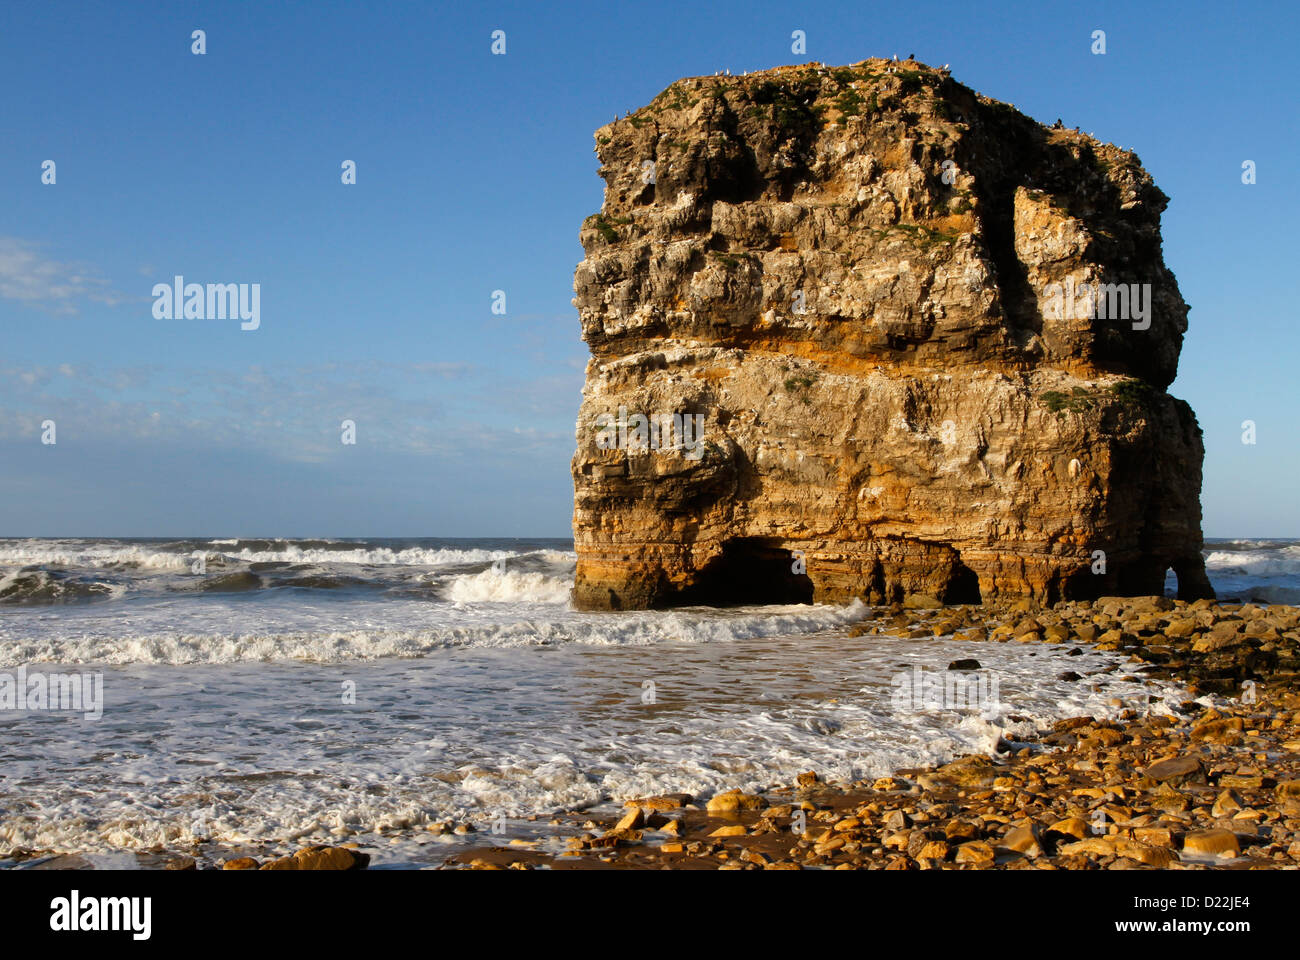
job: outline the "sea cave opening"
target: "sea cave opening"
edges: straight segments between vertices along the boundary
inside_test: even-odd
[[[720,606],[806,604],[813,603],[814,587],[799,558],[790,550],[758,538],[738,538],[724,542],[721,554],[703,568],[692,585],[677,595],[674,605],[697,605]]]
[[[1179,594],[1179,580],[1176,569],[1171,565],[1165,571],[1162,594],[1167,597],[1176,598]]]
[[[976,573],[958,560],[955,564],[942,599],[944,603],[952,605],[963,604],[980,605],[982,601],[978,577]]]

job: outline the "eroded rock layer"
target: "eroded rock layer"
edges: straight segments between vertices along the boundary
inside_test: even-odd
[[[1112,594],[1159,594],[1172,567],[1184,599],[1210,594],[1200,553],[1201,435],[1191,408],[1165,392],[1175,373],[1188,310],[1161,255],[1159,217],[1167,201],[1132,153],[1061,127],[1049,128],[920,64],[868,60],[848,68],[786,67],[749,75],[686,79],[673,84],[648,106],[596,131],[605,205],[584,223],[575,301],[590,354],[572,469],[575,483],[576,604],[587,609],[628,609],[694,603],[932,599],[951,603],[1024,596],[1042,603]]]

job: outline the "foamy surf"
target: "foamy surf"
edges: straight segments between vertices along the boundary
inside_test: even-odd
[[[1071,714],[1108,716],[1157,694],[1182,699],[1182,691],[1111,670],[1119,659],[1094,652],[1070,658],[1083,683],[1059,679],[1061,649],[848,636],[840,630],[722,644],[672,640],[617,648],[579,644],[527,649],[457,648],[420,659],[317,664],[279,663],[105,668],[106,712],[97,724],[38,714],[4,721],[0,770],[0,855],[17,848],[106,851],[203,841],[269,843],[274,850],[310,842],[357,841],[377,851],[378,863],[436,863],[447,847],[422,826],[436,820],[522,818],[640,795],[680,791],[706,796],[730,788],[755,790],[786,782],[810,767],[835,778],[868,778],[993,748],[998,739]],[[890,678],[917,667],[941,672],[952,658],[974,656],[1000,680],[1000,708],[988,717],[956,711],[895,712]],[[351,684],[356,703],[342,695]]]
[[[360,593],[382,591],[397,597],[416,596],[443,600],[453,590],[460,602],[556,601],[571,576],[576,558],[565,541],[468,541],[190,540],[110,541],[64,539],[60,540],[0,540],[0,608],[15,604],[64,604],[80,600],[111,600],[199,593],[229,594],[291,589]]]
[[[503,549],[472,549],[413,547],[357,546],[345,541],[311,541],[311,546],[292,541],[248,541],[228,540],[169,541],[151,544],[110,541],[82,541],[0,540],[0,566],[49,566],[103,568],[119,567],[164,570],[189,570],[198,555],[211,560],[224,558],[252,563],[342,564],[396,566],[439,566],[492,562],[520,555],[518,551]],[[547,551],[555,557],[560,551]]]
[[[576,644],[599,646],[643,646],[672,641],[719,643],[815,632],[856,622],[867,610],[860,602],[841,607],[796,606],[614,614],[587,614],[555,609],[559,601],[504,604],[485,602],[480,609],[406,601],[346,605],[326,599],[300,598],[292,606],[260,607],[260,621],[239,632],[222,629],[233,617],[256,618],[237,601],[208,604],[193,610],[175,602],[141,603],[126,620],[85,615],[46,623],[23,623],[0,617],[0,666],[42,663],[85,664],[226,664],[291,660],[324,663],[422,657],[447,648],[514,648]]]
[[[536,572],[523,572],[490,568],[477,574],[461,576],[453,579],[446,592],[446,597],[458,603],[491,602],[495,603],[524,602],[561,604],[568,602],[572,586],[572,581]]]
[[[1300,603],[1300,543],[1293,540],[1247,540],[1208,540],[1205,558],[1207,573],[1219,597],[1270,603],[1293,604]]]
[[[1084,681],[1062,680],[1061,649],[848,636],[848,627],[870,612],[862,604],[599,613],[574,612],[568,600],[575,562],[571,541],[279,540],[194,538],[163,541],[0,540],[0,670],[74,668],[103,673],[103,715],[93,722],[58,713],[0,711],[0,853],[21,848],[108,852],[209,839],[223,843],[363,842],[382,850],[381,862],[436,863],[447,841],[418,828],[429,820],[535,816],[635,795],[765,788],[810,769],[855,780],[991,749],[999,738],[1069,715],[1113,716],[1121,704],[1148,709],[1148,698],[1186,694],[1127,673],[1120,659],[1091,652],[1068,661]],[[890,705],[890,678],[919,666],[937,671],[963,656],[975,657],[1000,680],[1002,704],[988,716],[960,712],[897,714]],[[1300,586],[1295,541],[1212,542],[1207,563],[1216,589],[1268,593]]]

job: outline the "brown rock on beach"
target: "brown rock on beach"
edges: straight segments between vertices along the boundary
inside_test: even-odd
[[[363,869],[368,866],[370,858],[368,854],[344,847],[313,846],[301,849],[291,856],[278,859],[261,864],[260,870],[342,871]]]
[[[1206,856],[1235,857],[1240,855],[1240,847],[1236,835],[1230,831],[1222,829],[1212,829],[1188,834],[1184,840],[1183,853]]]

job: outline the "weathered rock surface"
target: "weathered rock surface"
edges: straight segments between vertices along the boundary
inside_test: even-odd
[[[1018,596],[1049,604],[1063,598],[1162,593],[1166,569],[1174,568],[1183,598],[1211,595],[1200,554],[1201,436],[1193,412],[1164,391],[1174,377],[1188,310],[1161,255],[1159,216],[1167,201],[1133,154],[1066,129],[1050,129],[920,64],[868,60],[849,68],[787,67],[749,75],[679,80],[643,109],[596,132],[606,201],[580,232],[586,255],[575,274],[576,303],[590,352],[574,460],[577,605],[595,610],[735,601],[899,601],[916,594],[949,603]],[[1151,285],[1121,318],[1118,294],[1100,296],[1097,310],[1070,293],[1081,284]],[[636,415],[702,416],[698,435],[654,434]]]

